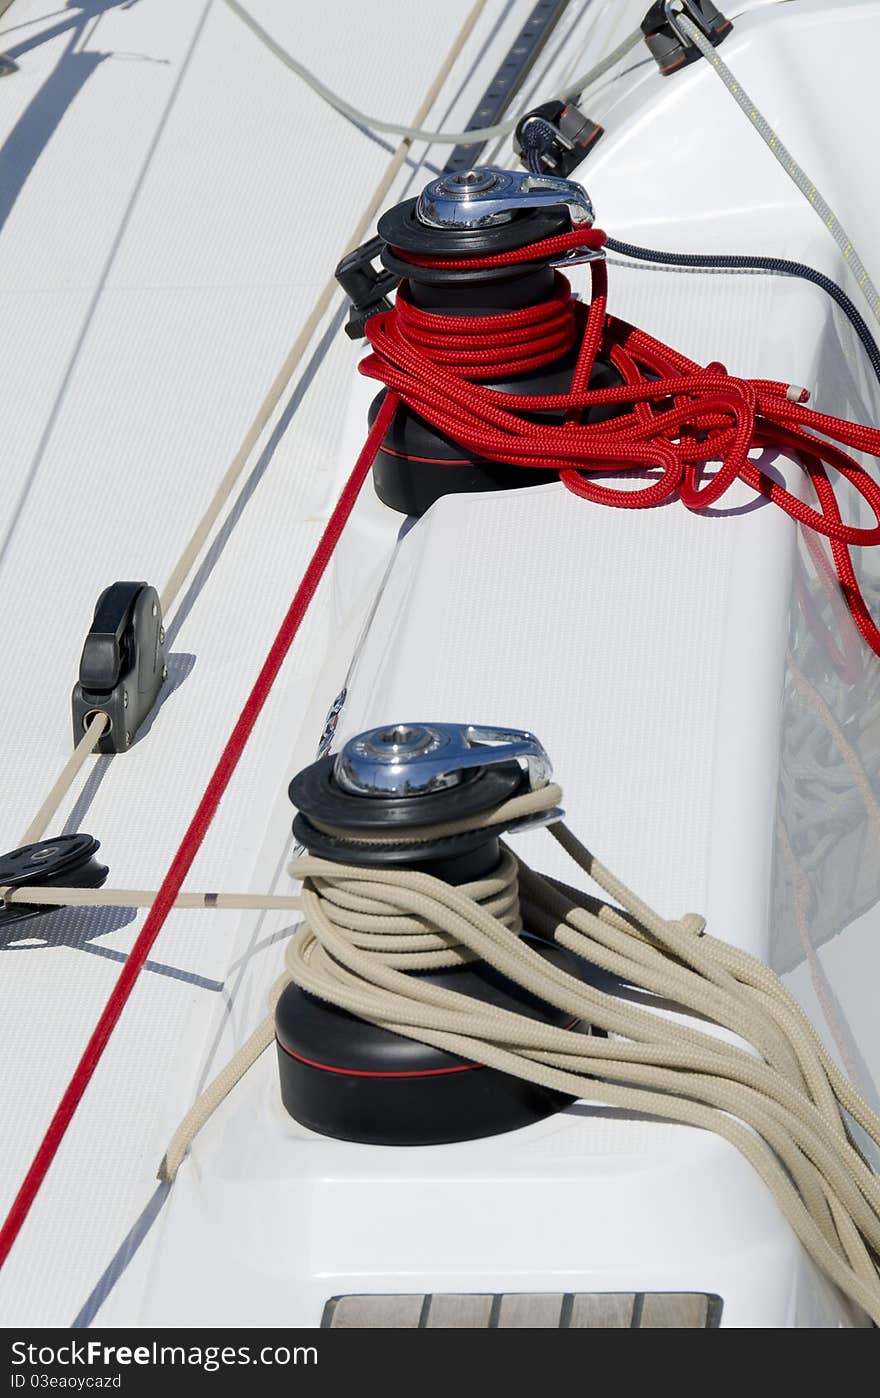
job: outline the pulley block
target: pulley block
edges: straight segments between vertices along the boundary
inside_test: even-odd
[[[0,855],[0,888],[25,888],[29,885],[94,888],[103,886],[109,869],[95,858],[101,842],[85,833],[63,835],[30,844]],[[0,903],[0,932],[11,925],[50,913],[54,909],[45,905],[32,905],[17,901]]]

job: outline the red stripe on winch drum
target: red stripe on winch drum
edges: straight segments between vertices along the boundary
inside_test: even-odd
[[[346,1076],[389,1079],[398,1078],[416,1078],[451,1074],[489,1067],[476,1062],[442,1068],[419,1070],[378,1071],[341,1068],[310,1059],[289,1049],[276,1038],[276,1042],[283,1052],[292,1058],[306,1065],[319,1070]],[[575,1017],[560,1027],[570,1030],[582,1021]],[[496,1069],[492,1071],[503,1071]]]
[[[433,1069],[400,1071],[379,1071],[342,1068],[315,1061],[290,1050],[276,1039],[279,1046],[285,1054],[307,1066],[338,1075],[383,1079],[406,1078],[418,1078],[432,1076],[454,1074],[483,1068],[485,1065],[473,1063]]]
[[[449,465],[471,465],[475,464],[471,458],[442,458],[419,456],[395,451],[383,444],[380,449],[384,455],[387,455],[399,460],[428,464]]]

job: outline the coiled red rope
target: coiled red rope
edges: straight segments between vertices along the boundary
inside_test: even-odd
[[[808,409],[808,392],[777,381],[734,377],[716,362],[703,367],[640,330],[606,313],[607,277],[604,261],[592,261],[592,299],[589,308],[573,300],[568,280],[557,271],[552,298],[538,306],[492,316],[450,318],[424,311],[408,300],[406,282],[399,288],[395,307],[370,319],[365,330],[373,352],[360,365],[361,372],[385,384],[401,402],[474,455],[529,469],[555,469],[568,489],[590,502],[629,509],[652,507],[675,496],[689,509],[699,511],[717,503],[733,483],[739,479],[808,529],[828,539],[840,588],[859,631],[870,648],[880,655],[880,633],[861,594],[850,555],[851,545],[880,545],[880,486],[845,447],[880,457],[880,431]],[[416,259],[397,250],[397,255],[419,266],[475,269],[540,261],[578,247],[602,248],[605,234],[595,229],[574,231],[513,252],[480,259]],[[569,392],[536,396],[501,393],[480,381],[506,379],[550,364],[578,343],[579,349]],[[749,457],[754,448],[776,447],[798,461],[812,485],[819,507],[811,506],[766,473]],[[867,505],[874,522],[868,527],[843,522],[828,468],[844,476]],[[592,390],[588,385],[599,353],[608,359],[623,380],[619,386]],[[597,475],[644,470],[649,483],[634,490],[601,485]],[[593,408],[619,408],[612,420],[585,421],[585,415]]]

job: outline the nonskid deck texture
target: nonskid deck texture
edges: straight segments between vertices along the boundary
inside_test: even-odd
[[[4,178],[0,195],[0,294],[13,352],[4,365],[7,505],[0,565],[8,654],[21,659],[4,691],[4,814],[8,845],[16,841],[69,750],[69,693],[96,594],[117,576],[163,582],[387,160],[388,149],[330,112],[259,47],[221,3],[79,4],[48,21],[40,4],[19,0],[0,24],[0,51],[20,52],[20,72],[0,83]],[[555,488],[440,511],[402,547],[358,668],[345,731],[394,718],[433,717],[520,723],[541,733],[564,783],[571,822],[662,909],[708,911],[716,933],[779,960],[844,1061],[862,1092],[871,1093],[878,1049],[871,1005],[878,963],[870,884],[851,908],[828,841],[812,867],[816,926],[842,932],[806,959],[782,873],[770,879],[793,532],[767,510],[705,522],[665,507],[634,522],[566,498]],[[634,1275],[635,1240],[620,1240],[628,1278],[596,1281],[598,1246],[554,1275],[533,1241],[529,1274],[511,1282],[513,1259],[500,1251],[470,1287],[438,1248],[438,1275],[415,1276],[398,1244],[371,1261],[348,1254],[325,1201],[352,1168],[391,1186],[401,1173],[449,1172],[451,1201],[479,1164],[454,1147],[423,1166],[308,1138],[283,1119],[268,1059],[208,1128],[169,1199],[154,1175],[169,1135],[201,1085],[261,1018],[290,917],[185,911],[171,917],[0,1281],[0,1315],[6,1324],[133,1323],[155,1319],[253,1324],[280,1317],[318,1325],[329,1297],[358,1293],[718,1291],[708,1274],[670,1285],[657,1256]],[[99,760],[61,822],[100,837],[114,885],[155,887],[172,855],[362,438],[369,388],[353,374],[359,352],[339,332],[339,301],[245,477],[245,487],[169,622],[170,692],[131,753]],[[609,131],[582,171],[605,229],[650,245],[777,252],[841,275],[836,251],[706,70],[664,85],[640,53],[590,107]],[[309,759],[392,551],[399,522],[366,494],[191,874],[192,887],[289,891],[289,776]],[[785,280],[611,268],[612,308],[699,359],[809,384],[820,407],[871,422],[877,402],[849,328],[816,290]],[[27,925],[0,957],[4,1057],[1,1202],[10,1201],[140,923],[126,912],[64,913]],[[776,16],[761,47],[748,44],[757,13],[724,49],[838,204],[863,248],[873,246],[880,217],[842,135],[863,119],[870,92],[867,37],[880,35],[880,6],[842,6],[866,42],[840,37],[832,110],[807,103],[815,57],[808,38],[789,45]],[[289,48],[361,107],[408,120],[467,7],[456,2],[420,14],[416,45],[410,5],[360,5],[327,24],[263,0],[251,9]],[[641,1175],[654,1152],[676,1159],[683,1129],[574,1116],[518,1144],[546,1179],[590,1156]],[[644,4],[573,4],[527,88],[543,95],[605,52],[639,20]],[[430,121],[463,125],[530,6],[489,6]],[[276,1316],[267,1316],[254,1276],[279,1277],[272,1217],[248,1193],[261,1140],[271,1141],[257,1194],[276,1202],[297,1188],[298,1224]],[[197,1265],[234,1278],[228,1312],[190,1291],[188,1243],[211,1247]],[[449,604],[440,601],[450,524],[467,573]],[[418,172],[404,171],[388,202],[421,185],[448,152],[432,150]],[[513,616],[499,586],[504,554],[526,578]],[[766,914],[773,882],[788,942],[778,948]],[[660,749],[650,729],[659,706],[674,717]],[[857,804],[846,839],[872,838]],[[704,120],[726,157],[707,161]],[[795,1301],[817,1324],[826,1301]],[[541,648],[568,666],[548,671]],[[785,780],[802,780],[790,753]],[[754,653],[751,673],[730,661]],[[628,645],[619,631],[639,615]]]

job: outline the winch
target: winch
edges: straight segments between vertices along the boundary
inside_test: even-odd
[[[371,316],[391,309],[387,296],[398,285],[395,315],[409,341],[436,364],[456,365],[464,377],[506,395],[534,398],[568,392],[579,349],[568,282],[555,269],[604,256],[591,241],[561,251],[552,247],[554,239],[593,227],[593,206],[585,190],[573,181],[550,174],[537,174],[486,166],[439,176],[418,195],[388,210],[378,221],[378,237],[345,257],[335,273],[354,304],[348,333],[359,336]],[[468,450],[401,403],[376,457],[372,471],[375,488],[382,501],[401,512],[420,516],[441,495],[524,486],[523,471]],[[605,357],[599,356],[593,368],[589,387],[603,389],[623,381]],[[584,422],[613,417],[618,409],[604,406],[584,413]],[[528,483],[538,484],[558,477],[552,469],[534,469]],[[536,405],[541,421],[562,422],[565,414]],[[383,391],[371,405],[371,423],[385,395]],[[378,257],[384,271],[374,269]]]
[[[500,834],[560,818],[558,808],[524,820],[490,823],[489,817],[514,796],[547,786],[552,772],[548,756],[533,734],[502,728],[424,722],[391,724],[351,737],[338,755],[325,755],[294,778],[289,793],[298,811],[293,832],[310,854],[340,864],[424,872],[460,889],[493,877],[503,858]],[[494,1070],[359,1019],[289,983],[277,1003],[275,1021],[282,1098],[289,1113],[301,1123],[325,1135],[375,1144],[434,1144],[489,1136],[545,1118],[571,1100],[562,1094]],[[412,971],[442,987],[550,1024],[573,1027],[571,1015],[547,1005],[482,962],[471,959],[435,970]],[[508,922],[549,961],[581,977],[585,964],[565,951],[519,928],[515,906]]]

